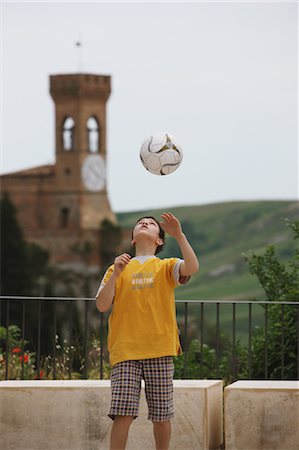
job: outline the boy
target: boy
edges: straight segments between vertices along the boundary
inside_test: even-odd
[[[197,258],[182,229],[179,220],[170,213],[163,213],[161,223],[152,217],[144,217],[138,220],[132,232],[132,244],[135,248],[135,258],[125,253],[115,258],[113,265],[109,267],[102,281],[96,297],[97,308],[102,312],[108,311],[113,302],[113,307],[109,320],[108,348],[110,357],[112,397],[109,416],[113,421],[110,438],[110,450],[125,450],[130,425],[138,415],[142,377],[145,382],[145,389],[148,408],[148,419],[152,421],[157,450],[168,450],[171,431],[170,419],[174,417],[173,406],[173,379],[174,369],[173,356],[183,353],[179,341],[174,298],[174,288],[179,284],[185,284],[193,273],[197,272],[199,266]],[[174,258],[159,259],[155,255],[162,249],[165,238],[165,232],[176,239],[184,259]]]

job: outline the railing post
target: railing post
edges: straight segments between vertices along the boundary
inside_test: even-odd
[[[220,306],[219,301],[216,305],[216,376],[219,377],[219,360],[220,354],[219,356],[220,334]]]
[[[253,304],[249,303],[249,315],[248,334],[248,377],[251,378],[251,374],[252,356],[252,305]]]
[[[283,380],[284,376],[284,351],[285,353],[284,346],[284,315],[285,309],[284,311],[284,306],[282,303],[281,308],[281,350],[282,348],[281,357],[281,377]]]
[[[265,379],[269,378],[268,377],[268,304],[266,304],[265,307],[265,362]]]
[[[5,374],[6,380],[8,380],[8,376],[9,360],[9,313],[10,301],[11,300],[7,299],[6,316],[6,361]]]
[[[185,302],[184,313],[184,320],[185,318],[184,325],[184,331],[185,329],[184,338],[184,378],[188,377],[187,376],[187,361],[188,343],[188,302]]]
[[[235,379],[237,378],[236,363],[236,305],[237,304],[233,303],[233,326],[232,345],[232,366],[233,378]]]
[[[21,375],[23,380],[24,378],[24,349],[25,331],[25,299],[21,300],[22,304],[22,338],[21,336],[22,342],[22,375]]]
[[[40,343],[41,325],[41,301],[38,301],[38,333],[37,340],[38,338],[37,355],[37,378],[39,381],[40,377]]]
[[[203,350],[204,332],[204,304],[205,303],[201,302],[201,321],[200,332],[201,336],[200,353],[200,374],[202,377],[203,365]]]
[[[104,313],[102,312],[100,312],[100,379],[103,379],[103,354],[104,336]]]
[[[72,375],[73,359],[72,345],[73,339],[73,305],[74,301],[72,300],[70,300],[70,316],[69,335],[69,367],[68,365],[69,373],[69,379],[72,379]]]
[[[297,307],[297,377],[299,380],[299,304]]]
[[[87,329],[88,315],[88,302],[89,301],[85,300],[85,308],[84,327],[84,368],[83,373],[85,380],[87,377],[87,371],[88,353],[87,355],[88,350],[87,345],[88,333]]]
[[[56,314],[56,301],[54,301],[53,307],[54,305],[53,311],[54,315],[53,316],[53,379],[56,380],[56,337],[57,333]]]

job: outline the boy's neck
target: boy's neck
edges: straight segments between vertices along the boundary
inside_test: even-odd
[[[155,255],[156,250],[156,246],[151,244],[152,243],[145,243],[141,245],[141,244],[135,246],[135,256],[140,256]]]

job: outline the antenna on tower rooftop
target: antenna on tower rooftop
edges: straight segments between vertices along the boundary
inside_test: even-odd
[[[75,45],[78,51],[78,71],[79,73],[82,72],[82,41],[81,34],[79,34],[79,38],[75,43]]]

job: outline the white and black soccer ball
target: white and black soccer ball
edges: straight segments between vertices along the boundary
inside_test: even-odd
[[[163,132],[159,132],[153,134],[145,140],[141,146],[140,153],[140,158],[143,165],[148,171],[156,175],[167,175],[173,172],[178,168],[182,161],[183,153],[181,146],[177,142],[175,137],[169,133]]]

